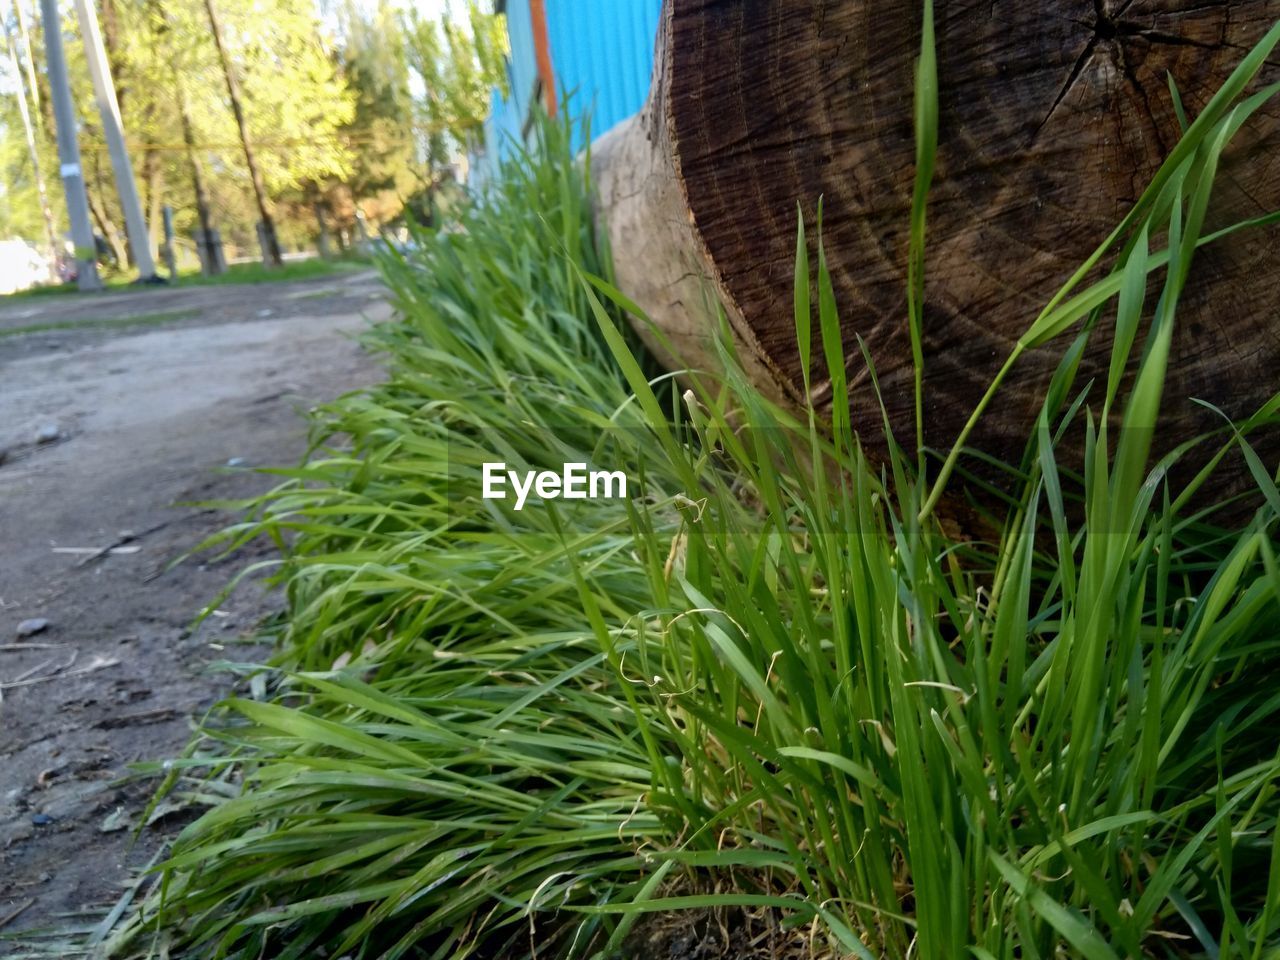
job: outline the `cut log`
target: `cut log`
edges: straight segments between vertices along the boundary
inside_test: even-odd
[[[791,308],[797,202],[811,225],[823,197],[825,239],[849,360],[853,424],[872,447],[881,436],[879,411],[854,337],[867,341],[897,437],[914,447],[911,355],[905,305],[909,218],[914,170],[913,73],[919,47],[921,5],[914,0],[666,0],[652,87],[645,110],[596,142],[592,162],[622,290],[644,308],[689,366],[714,367],[715,300],[722,302],[750,374],[767,394],[798,403],[802,379]],[[1248,50],[1280,16],[1280,1],[1092,0],[938,2],[936,12],[940,110],[938,165],[929,207],[924,351],[927,446],[947,450],[1008,354],[1048,300],[1123,217],[1179,137],[1179,125],[1165,78],[1175,78],[1188,115],[1195,116]],[[1255,229],[1201,250],[1181,302],[1159,436],[1164,449],[1223,423],[1189,398],[1205,399],[1237,418],[1248,415],[1280,388],[1280,246],[1274,233]],[[1280,208],[1280,109],[1273,101],[1252,119],[1226,154],[1211,208],[1210,228]],[[1025,355],[973,437],[973,445],[1004,461],[1018,460],[1065,340]],[[1110,342],[1095,336],[1077,383],[1105,373]],[[1272,468],[1280,457],[1275,433],[1260,441]],[[1274,80],[1279,71],[1268,65],[1260,80]]]

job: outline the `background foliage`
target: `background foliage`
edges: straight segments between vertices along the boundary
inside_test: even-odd
[[[491,86],[505,82],[505,33],[501,18],[482,12],[478,2],[456,3],[437,18],[387,0],[318,5],[312,0],[216,0],[225,39],[241,86],[251,137],[275,207],[281,237],[288,245],[308,245],[318,230],[314,207],[322,203],[331,227],[342,237],[355,239],[358,208],[372,229],[400,222],[407,205],[421,216],[430,214],[434,192],[455,175],[455,166],[484,116]],[[227,240],[253,253],[257,211],[202,0],[101,0],[99,14],[136,175],[155,243],[158,238],[161,205],[173,205],[179,234],[186,236],[198,225],[190,167],[198,162],[209,190],[214,223]],[[73,10],[66,10],[62,25],[81,127],[80,138],[95,229],[121,264],[127,257],[123,226]],[[0,60],[0,236],[19,236],[43,246],[44,228],[17,106],[16,79],[6,60]],[[22,4],[38,83],[33,104],[41,164],[60,233],[65,227],[37,4],[31,0],[12,0]],[[0,11],[16,44],[20,71],[25,77],[28,58],[19,34],[17,12],[7,1]],[[188,151],[184,134],[184,111],[196,149]]]

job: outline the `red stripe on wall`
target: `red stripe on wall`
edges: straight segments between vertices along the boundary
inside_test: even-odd
[[[529,0],[537,71],[542,86],[547,115],[554,118],[556,114],[557,96],[555,81],[551,58],[544,0]]]

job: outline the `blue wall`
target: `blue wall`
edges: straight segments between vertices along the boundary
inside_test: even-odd
[[[590,110],[592,134],[597,136],[639,110],[648,93],[661,0],[546,0],[547,25],[554,71],[559,88],[570,91],[574,113]]]
[[[576,118],[589,111],[592,136],[597,136],[640,109],[648,93],[661,0],[545,0],[548,38],[552,67],[558,88],[571,92],[570,108]],[[510,48],[508,71],[511,94],[504,100],[494,91],[491,115],[485,126],[485,154],[472,156],[472,177],[479,181],[491,174],[506,143],[520,140],[537,75],[529,0],[507,0],[506,9]],[[580,131],[575,135],[575,150],[584,147]]]

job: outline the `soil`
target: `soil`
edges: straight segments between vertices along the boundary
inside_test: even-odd
[[[220,661],[251,661],[256,625],[280,604],[257,583],[241,588],[194,631],[191,621],[241,567],[267,555],[253,546],[228,559],[202,553],[172,564],[236,516],[233,510],[183,504],[253,495],[278,482],[252,468],[296,462],[305,450],[306,424],[298,411],[375,380],[379,368],[350,335],[391,313],[376,275],[366,271],[294,282],[0,300],[0,743],[0,956],[44,955],[50,945],[40,932],[66,930],[107,910],[183,819],[180,810],[132,836],[155,784],[130,766],[180,755],[197,717],[228,691],[231,675],[213,668]],[[43,332],[4,334],[15,329],[52,325]]]
[[[693,909],[666,914],[655,914],[641,918],[629,936],[618,960],[834,960],[835,955],[828,947],[824,936],[819,935],[808,925],[786,929],[773,911],[722,908],[717,910]]]

